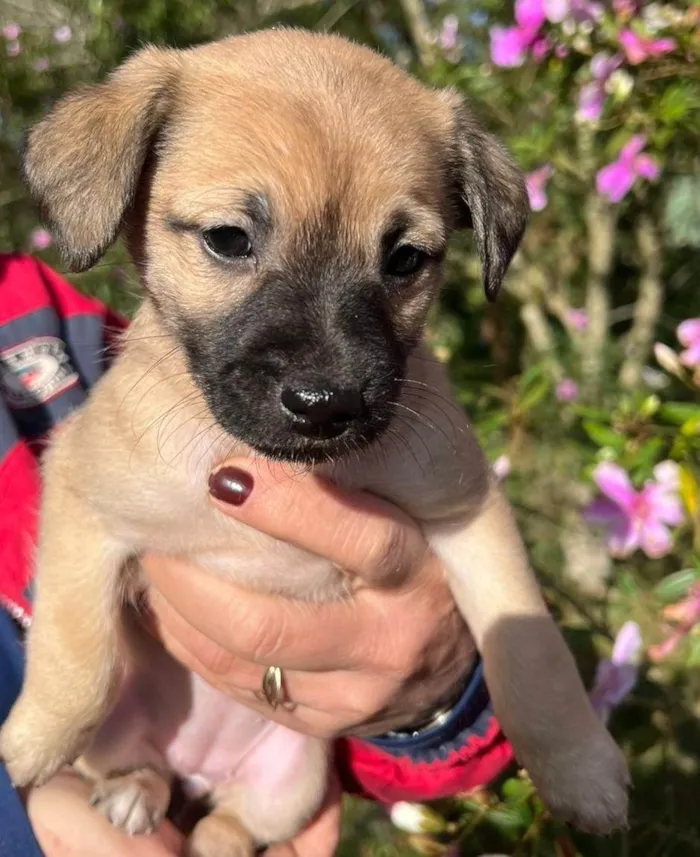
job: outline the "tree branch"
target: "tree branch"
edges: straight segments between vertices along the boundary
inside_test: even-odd
[[[592,189],[585,203],[585,216],[588,239],[587,245],[588,271],[585,306],[588,321],[581,349],[581,364],[584,398],[589,401],[596,398],[599,393],[604,365],[609,326],[610,303],[608,285],[614,259],[615,240],[618,210],[607,203],[596,191]]]
[[[432,66],[436,58],[436,47],[423,0],[399,0],[404,15],[421,65],[426,68]]]
[[[662,248],[658,228],[649,215],[643,214],[639,217],[636,227],[636,236],[641,262],[641,272],[638,295],[634,308],[633,324],[626,341],[626,356],[620,371],[619,380],[621,385],[629,389],[634,389],[640,386],[642,378],[642,368],[650,352],[655,331],[662,308],[664,291],[661,276]]]

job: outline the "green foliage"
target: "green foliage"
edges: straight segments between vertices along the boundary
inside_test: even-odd
[[[494,24],[513,25],[512,6],[495,0],[428,2],[424,10],[434,37],[449,13],[458,16],[458,45],[437,50],[432,64],[420,66],[413,5],[405,0],[65,0],[61,5],[0,0],[0,27],[15,21],[22,29],[17,48],[0,38],[0,248],[27,251],[39,222],[21,184],[18,154],[22,133],[67,88],[97,80],[144,42],[185,46],[274,22],[337,31],[376,47],[435,86],[451,86],[468,96],[488,126],[504,138],[525,171],[552,166],[545,207],[534,214],[504,295],[496,306],[486,306],[470,234],[455,236],[446,266],[446,286],[428,335],[436,356],[449,366],[459,402],[466,407],[491,458],[507,455],[513,469],[506,482],[545,592],[589,684],[599,659],[610,655],[612,637],[627,619],[640,624],[646,654],[634,692],[614,715],[610,726],[628,755],[635,783],[630,831],[606,841],[575,835],[551,821],[525,776],[512,771],[492,789],[437,804],[447,823],[440,836],[408,837],[396,831],[378,807],[348,800],[341,855],[371,857],[443,852],[458,839],[460,853],[474,857],[486,851],[532,857],[696,857],[700,852],[696,794],[700,761],[700,630],[693,626],[662,659],[652,657],[678,624],[663,611],[684,606],[700,580],[700,401],[700,373],[681,367],[661,374],[650,353],[656,338],[679,350],[675,329],[684,318],[700,317],[700,181],[698,171],[700,145],[700,4],[680,2],[660,7],[677,13],[671,28],[654,35],[642,14],[625,23],[614,17],[611,3],[593,28],[544,26],[554,49],[513,69],[498,69],[489,61],[489,30]],[[667,459],[678,463],[685,516],[668,555],[652,560],[639,550],[619,561],[608,557],[604,540],[582,522],[580,511],[597,493],[591,477],[600,461],[616,462],[639,489]],[[581,123],[574,116],[581,87],[592,81],[590,60],[600,51],[617,52],[620,31],[628,25],[643,38],[673,37],[679,47],[662,57],[623,67],[633,86],[608,92],[598,121]],[[600,206],[595,174],[615,159],[633,134],[642,134],[661,175],[657,181],[637,181],[618,205]],[[129,314],[137,303],[138,278],[118,245],[91,271],[72,280],[81,289]],[[578,399],[561,402],[561,381],[569,379],[580,385]],[[61,272],[62,264],[52,247],[38,253]],[[71,26],[69,41],[56,40],[56,28]],[[658,292],[656,303],[643,302],[651,282]],[[600,256],[607,237],[614,248],[607,259]],[[651,222],[651,244],[639,224]],[[633,353],[637,370],[625,376]]]

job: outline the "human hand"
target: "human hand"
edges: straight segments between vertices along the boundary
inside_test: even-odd
[[[184,837],[166,820],[154,834],[146,836],[130,836],[115,828],[89,805],[90,785],[71,770],[66,770],[29,794],[27,809],[34,832],[45,857],[180,857],[183,853]],[[309,825],[291,842],[275,846],[267,850],[266,857],[333,857],[338,842],[341,808],[339,783],[333,777],[323,807]]]
[[[180,559],[149,555],[142,562],[151,586],[149,598],[159,635],[167,649],[182,663],[234,699],[295,730],[328,738],[341,734],[372,735],[417,722],[457,690],[469,669],[474,650],[472,640],[457,610],[437,558],[429,550],[416,524],[389,504],[364,493],[345,494],[308,473],[290,478],[289,467],[245,459],[230,462],[218,471],[211,496],[219,511],[270,535],[328,559],[355,576],[354,597],[338,603],[314,604],[249,591]],[[266,667],[274,665],[283,669],[285,696],[295,707],[273,710],[258,696]],[[245,501],[236,506],[226,498],[241,499],[245,493]]]

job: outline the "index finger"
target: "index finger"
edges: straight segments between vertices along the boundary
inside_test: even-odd
[[[290,474],[289,465],[258,459],[239,458],[227,462],[216,469],[210,479],[210,491],[213,501],[221,512],[273,537],[318,555],[376,585],[405,578],[426,555],[427,545],[416,523],[397,508],[375,496],[359,491],[342,491],[328,481],[309,473]]]
[[[147,577],[164,602],[157,610],[173,611],[199,632],[234,656],[266,666],[273,664],[282,668],[309,671],[323,671],[352,668],[357,664],[363,641],[357,630],[363,626],[366,605],[360,600],[352,599],[323,604],[303,602],[247,590],[181,559],[148,555],[142,561]]]

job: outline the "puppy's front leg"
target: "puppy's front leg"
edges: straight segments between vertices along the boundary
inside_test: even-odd
[[[22,692],[0,734],[0,753],[16,786],[44,781],[64,763],[73,759],[93,729],[105,715],[116,670],[120,590],[119,576],[126,554],[125,546],[110,538],[89,505],[49,469],[45,490],[37,569],[35,610],[27,644],[26,673]]]
[[[546,803],[557,816],[591,832],[607,833],[626,824],[628,775],[622,754],[590,705],[574,661],[546,607],[532,573],[510,507],[494,485],[477,517],[466,524],[448,525],[430,524],[426,529],[433,548],[446,565],[457,603],[472,631],[483,658],[486,679],[497,716],[521,763],[526,767]]]

